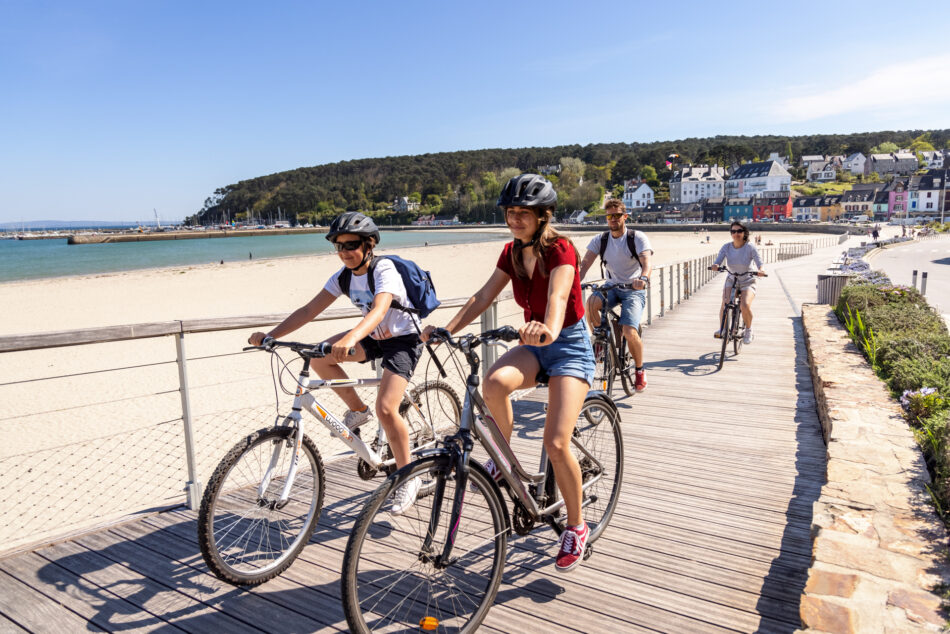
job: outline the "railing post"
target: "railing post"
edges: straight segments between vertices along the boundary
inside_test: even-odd
[[[648,326],[652,325],[652,286],[648,284],[646,289],[647,311],[647,324]]]
[[[665,289],[663,271],[662,266],[658,270],[658,276],[660,285],[659,288],[660,312],[660,317],[664,316],[665,312]]]
[[[497,310],[498,302],[494,301],[486,311],[481,314],[481,331],[491,330],[497,328]],[[483,344],[482,347],[482,357],[483,361],[482,372],[482,376],[486,377],[489,370],[496,360],[497,352],[495,347]]]
[[[179,332],[176,337],[177,362],[180,387],[179,387],[182,409],[182,417],[188,481],[185,488],[189,508],[194,511],[199,510],[201,495],[201,486],[197,476],[194,446],[193,430],[185,353],[184,344],[184,332]]]
[[[669,274],[670,298],[670,302],[669,306],[671,311],[673,310],[674,306],[674,290],[675,292],[674,283],[674,266],[670,264]]]
[[[924,271],[921,275],[921,286],[920,291],[922,296],[926,296],[926,289],[928,276],[928,272]]]
[[[681,265],[680,263],[676,263],[676,302],[677,304],[681,303],[682,297],[682,285],[683,275]]]
[[[683,262],[683,286],[684,294],[683,299],[688,299],[691,293],[690,268],[690,261]]]
[[[912,287],[916,288],[917,284],[918,270],[916,270],[916,269],[912,271]]]

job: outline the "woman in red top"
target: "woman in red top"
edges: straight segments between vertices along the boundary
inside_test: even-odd
[[[506,221],[515,239],[506,245],[490,278],[445,327],[453,334],[464,328],[488,308],[510,281],[516,302],[524,309],[525,325],[519,330],[522,344],[504,354],[492,367],[483,384],[483,397],[501,431],[510,439],[513,416],[509,395],[516,390],[535,386],[539,379],[549,382],[549,400],[543,440],[568,514],[568,526],[561,536],[555,569],[569,572],[581,562],[589,531],[582,517],[582,478],[579,464],[570,449],[572,432],[593,378],[595,366],[589,335],[585,324],[576,247],[552,227],[552,214],[558,198],[550,182],[536,174],[523,174],[509,180],[496,203],[505,210]],[[493,476],[498,472],[490,461],[485,466]],[[428,326],[422,336],[425,341],[435,328]]]

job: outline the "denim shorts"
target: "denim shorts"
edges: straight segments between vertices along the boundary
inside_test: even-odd
[[[562,328],[559,336],[553,343],[545,346],[525,346],[537,359],[541,367],[537,380],[545,383],[550,376],[572,376],[583,380],[592,386],[595,372],[595,366],[592,347],[589,334],[585,323],[582,319],[573,325]]]
[[[616,288],[608,291],[607,298],[607,303],[608,309],[620,303],[621,309],[619,323],[622,325],[629,326],[635,329],[639,328],[643,312],[646,302],[646,290],[640,290]]]

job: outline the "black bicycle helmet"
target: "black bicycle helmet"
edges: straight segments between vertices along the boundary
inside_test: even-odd
[[[373,237],[378,245],[380,241],[380,235],[378,227],[372,219],[359,212],[351,211],[353,212],[346,212],[334,219],[330,226],[329,231],[326,235],[327,240],[333,242],[336,236],[343,234],[354,234],[363,237]]]
[[[551,182],[537,174],[526,173],[510,179],[502,190],[496,204],[502,208],[514,206],[550,208],[555,206],[557,201],[557,194]]]

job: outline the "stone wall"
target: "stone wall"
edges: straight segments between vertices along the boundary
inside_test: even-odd
[[[941,631],[945,621],[941,610],[940,584],[950,583],[946,529],[932,508],[927,487],[930,481],[925,462],[898,404],[890,396],[883,382],[877,378],[828,305],[803,305],[802,317],[813,382],[827,448],[826,482],[813,508],[812,539],[812,563],[799,608],[805,632],[892,632]]]

